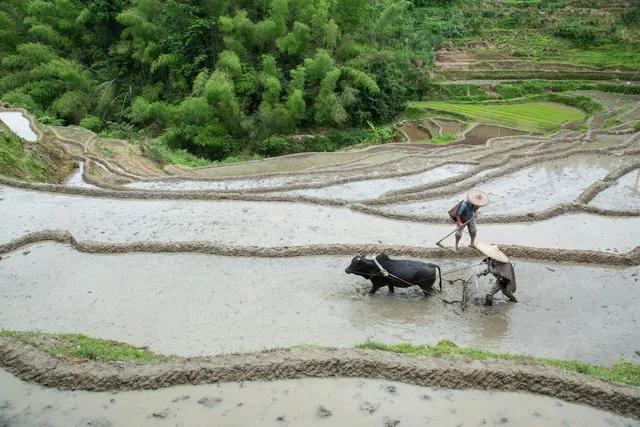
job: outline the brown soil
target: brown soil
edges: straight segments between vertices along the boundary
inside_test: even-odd
[[[441,129],[441,133],[444,134],[458,135],[464,132],[467,126],[466,123],[453,120],[439,119],[433,119],[436,125],[438,125]]]
[[[416,142],[428,140],[432,138],[431,133],[425,128],[419,125],[420,124],[411,123],[407,124],[400,128],[400,131],[405,133],[409,139],[409,142]]]
[[[484,124],[477,124],[464,134],[464,139],[455,142],[459,144],[477,145],[486,143],[490,139],[500,137],[527,134],[524,132],[516,129]]]

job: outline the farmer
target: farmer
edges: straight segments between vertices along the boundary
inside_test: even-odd
[[[453,221],[457,223],[458,229],[455,235],[455,250],[457,251],[464,227],[467,226],[471,239],[470,246],[474,247],[477,230],[475,222],[478,209],[488,203],[488,198],[484,192],[477,190],[472,190],[467,193],[467,199],[456,204],[449,212],[449,214]]]
[[[486,255],[482,262],[487,266],[485,270],[478,274],[478,277],[491,274],[497,279],[495,283],[486,295],[484,305],[492,305],[494,300],[493,296],[500,291],[513,302],[518,302],[513,294],[516,289],[516,281],[514,268],[505,254],[500,251],[495,245],[489,245],[479,241],[476,248]]]

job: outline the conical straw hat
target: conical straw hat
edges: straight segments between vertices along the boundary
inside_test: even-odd
[[[508,263],[509,261],[508,257],[502,252],[500,250],[496,245],[484,243],[485,242],[476,241],[474,247],[488,257],[500,262],[504,263]]]
[[[480,207],[487,205],[489,202],[487,195],[483,192],[479,190],[470,190],[467,194],[468,201],[474,205]]]

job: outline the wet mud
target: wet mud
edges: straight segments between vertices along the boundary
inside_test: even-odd
[[[84,188],[96,188],[96,186],[86,181],[84,177],[85,171],[85,166],[84,162],[79,162],[78,167],[69,177],[65,183],[65,185]]]
[[[237,191],[249,189],[267,188],[280,186],[284,184],[294,184],[301,179],[297,178],[292,179],[287,177],[281,178],[273,177],[275,178],[266,178],[254,180],[246,180],[204,181],[181,180],[161,181],[143,181],[133,182],[125,187],[136,189],[159,190],[190,191],[200,191],[204,190],[211,191]]]
[[[625,94],[594,91],[573,91],[574,94],[589,97],[604,105],[608,110],[614,110],[624,106],[640,102],[640,96],[638,95]]]
[[[100,242],[172,242],[205,241],[221,244],[264,247],[318,244],[371,244],[434,247],[436,241],[451,231],[451,223],[423,224],[371,216],[342,207],[315,206],[308,204],[225,201],[193,201],[187,205],[182,201],[154,200],[119,200],[83,197],[26,191],[9,187],[2,187],[4,199],[0,203],[0,215],[3,219],[3,226],[0,230],[0,242],[7,242],[33,231],[57,229],[70,231],[78,240],[92,240]],[[612,252],[625,252],[636,247],[640,238],[640,228],[636,217],[610,217],[587,214],[570,214],[536,222],[507,224],[480,224],[479,239],[493,243],[544,248],[596,250]],[[464,236],[463,245],[468,244],[468,236]]]
[[[328,199],[359,200],[363,200],[376,198],[390,191],[401,189],[418,185],[427,185],[431,183],[447,179],[452,179],[456,176],[471,170],[471,166],[462,164],[450,164],[434,168],[422,173],[394,178],[388,178],[353,182],[315,189],[301,190],[290,191],[285,194],[298,195]]]
[[[417,142],[424,141],[428,140],[432,138],[432,134],[426,127],[422,126],[418,123],[409,123],[398,129],[408,138],[408,142]]]
[[[616,181],[608,188],[596,195],[590,204],[597,207],[612,209],[610,208],[636,210],[640,210],[640,169],[629,172]]]
[[[198,168],[190,170],[194,175],[200,177],[230,177],[242,175],[268,174],[277,173],[302,171],[302,170],[315,167],[334,166],[359,160],[373,152],[370,150],[360,150],[358,151],[324,153],[304,153],[261,160],[227,165]],[[385,147],[385,149],[393,150],[393,147]],[[398,152],[398,157],[402,154]],[[383,159],[388,160],[388,157]]]
[[[435,118],[431,120],[435,123],[435,124],[439,126],[442,134],[446,134],[457,135],[463,133],[467,126],[466,123],[458,121],[439,118]]]
[[[0,111],[0,120],[14,133],[21,138],[29,142],[35,142],[38,140],[38,136],[31,127],[30,121],[26,118],[22,112],[16,111]]]
[[[599,156],[580,155],[544,162],[501,177],[488,180],[477,186],[488,194],[490,203],[479,211],[483,214],[488,215],[539,212],[561,204],[573,202],[592,184],[604,178],[608,174],[627,163],[628,159],[621,156]],[[386,208],[389,212],[405,214],[436,214],[448,211],[452,205],[452,200],[462,200],[466,198],[466,192],[453,196],[428,201],[393,205]]]
[[[477,124],[463,134],[464,138],[454,143],[460,144],[477,145],[484,144],[489,140],[493,138],[509,136],[522,135],[527,133],[516,129],[492,125],[482,124]]]
[[[237,426],[256,425],[269,426],[322,424],[327,426],[448,425],[505,424],[519,426],[564,426],[568,425],[617,426],[623,427],[637,425],[637,421],[607,412],[553,398],[521,393],[490,391],[437,389],[380,380],[368,380],[355,378],[282,380],[269,382],[227,383],[215,385],[180,386],[150,391],[97,392],[59,391],[20,381],[0,369],[0,381],[9,387],[0,389],[0,423],[10,426],[33,425],[67,426],[80,425],[117,426],[121,425],[154,426],[169,423],[183,425],[207,425],[215,418],[217,426]]]
[[[0,313],[0,327],[21,330],[40,330],[50,332],[75,332],[132,343],[161,353],[187,356],[250,351],[307,343],[347,347],[372,339],[387,342],[435,343],[442,339],[451,339],[459,345],[548,357],[576,359],[605,364],[615,363],[621,354],[629,361],[637,360],[640,316],[634,308],[640,304],[639,267],[610,268],[516,261],[519,304],[510,304],[501,296],[494,307],[473,306],[466,312],[440,301],[460,299],[462,288],[444,283],[444,292],[425,299],[418,288],[399,290],[392,296],[384,288],[370,296],[370,282],[343,272],[351,257],[251,258],[188,254],[157,254],[95,255],[80,253],[68,247],[54,244],[38,244],[4,256],[0,264],[0,305],[7,308]],[[477,262],[473,260],[431,260],[441,265],[445,279],[467,278],[476,268],[457,273],[446,273]],[[472,285],[473,296],[482,297],[491,284],[486,278]]]

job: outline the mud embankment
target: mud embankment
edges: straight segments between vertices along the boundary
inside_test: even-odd
[[[61,230],[45,230],[37,232],[28,233],[14,240],[0,245],[0,254],[6,254],[31,244],[50,241],[69,244],[79,251],[89,253],[116,254],[140,252],[161,253],[197,253],[227,256],[273,257],[277,258],[316,255],[353,255],[359,253],[371,254],[385,252],[390,255],[404,255],[412,257],[441,259],[451,257],[452,251],[436,247],[432,247],[366,243],[360,244],[321,244],[274,246],[267,247],[253,246],[242,246],[203,241],[185,241],[175,242],[143,241],[127,243],[110,243],[76,239],[70,232]],[[594,263],[613,266],[631,266],[640,265],[640,245],[625,253],[607,252],[591,250],[561,249],[512,245],[500,245],[501,250],[510,257],[540,261],[583,263]],[[482,256],[478,251],[470,247],[461,247],[455,256],[467,258]]]
[[[462,389],[469,388],[508,391],[523,391],[557,398],[615,412],[625,416],[640,418],[640,389],[618,385],[549,367],[505,361],[455,361],[362,350],[334,349],[280,350],[249,354],[224,355],[204,358],[178,359],[168,362],[141,364],[128,362],[108,363],[102,362],[66,363],[11,338],[0,337],[0,364],[19,378],[62,389],[99,390],[120,390],[153,389],[177,385],[288,379],[311,377],[354,377],[395,381],[414,385]]]

